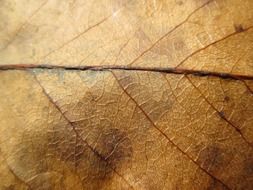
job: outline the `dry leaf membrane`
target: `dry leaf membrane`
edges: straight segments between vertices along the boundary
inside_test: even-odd
[[[1,0],[0,5],[0,103],[0,190],[82,190],[99,189],[172,190],[176,189],[197,190],[225,189],[250,190],[253,186],[253,12],[253,1],[249,0],[167,0],[141,1],[125,0],[95,0],[91,1],[75,0],[40,0],[36,1],[20,0]]]

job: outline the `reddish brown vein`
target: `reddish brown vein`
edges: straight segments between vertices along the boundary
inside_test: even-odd
[[[211,46],[212,46],[218,43],[228,39],[229,38],[234,36],[238,34],[240,34],[249,30],[253,28],[253,26],[249,26],[251,27],[248,27],[244,29],[239,31],[237,30],[234,32],[218,40],[211,43],[206,46],[195,51],[183,59],[175,68],[178,68],[179,67],[188,60],[188,59],[208,48]]]
[[[54,65],[50,65],[22,64],[16,64],[14,65],[0,65],[0,70],[19,70],[40,69],[48,69],[48,70],[52,69],[73,70],[81,71],[90,70],[98,71],[115,70],[139,71],[153,72],[168,73],[182,75],[192,75],[202,77],[209,76],[216,77],[224,79],[239,80],[253,80],[253,75],[246,75],[236,74],[221,72],[217,72],[202,70],[196,70],[180,68],[168,67],[164,68],[156,67],[143,67],[133,66],[129,67],[120,65],[114,65],[92,66],[70,66]]]
[[[251,143],[245,138],[240,129],[236,126],[228,119],[226,117],[224,114],[220,114],[220,111],[208,100],[200,90],[191,80],[188,76],[185,76],[185,77],[190,83],[198,92],[211,107],[211,108],[217,112],[219,116],[231,126],[232,126],[234,130],[236,130],[245,142],[251,147],[253,147]]]
[[[177,25],[172,29],[165,34],[157,40],[148,48],[144,51],[137,57],[127,65],[131,65],[130,66],[138,60],[144,55],[156,46],[161,41],[171,34],[173,32],[184,24],[189,20],[192,15],[193,15],[198,11],[207,5],[214,0],[209,0],[211,1],[208,1],[199,7],[189,14],[185,20]]]
[[[119,86],[123,91],[136,105],[141,111],[151,124],[154,128],[160,132],[165,138],[185,156],[196,165],[205,173],[213,179],[217,181],[222,184],[222,185],[228,189],[230,189],[227,185],[210,173],[205,169],[202,167],[193,159],[187,154],[177,145],[169,138],[165,132],[164,132],[158,127],[156,125],[148,115],[143,109],[132,96],[128,93],[126,89],[122,86],[117,77],[113,71],[111,71],[112,75],[114,76],[116,80],[119,85]]]
[[[83,143],[87,145],[87,146],[97,157],[105,162],[106,162],[113,172],[114,172],[125,181],[126,184],[132,189],[134,189],[132,185],[119,173],[117,172],[115,168],[111,167],[110,165],[104,156],[102,155],[95,149],[84,139],[81,137],[77,131],[75,126],[67,117],[62,111],[61,109],[48,93],[47,93],[45,89],[37,78],[36,75],[33,74],[35,80],[42,90],[43,93],[54,106],[59,112],[67,122],[72,128],[77,138],[79,138]]]

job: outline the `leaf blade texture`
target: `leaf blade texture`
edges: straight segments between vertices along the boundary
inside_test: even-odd
[[[33,2],[25,0],[16,1],[4,0],[0,4],[0,17],[3,22],[0,27],[0,189],[44,190],[95,189],[228,189],[251,189],[253,185],[253,69],[252,61],[253,33],[253,2],[249,0],[209,0],[170,1],[156,0],[152,1],[110,0],[79,1],[41,0]]]

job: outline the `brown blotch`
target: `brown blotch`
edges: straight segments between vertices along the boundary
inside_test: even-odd
[[[212,190],[216,189],[216,184],[217,184],[216,180],[212,180],[208,187],[207,186],[207,190]]]
[[[239,177],[238,181],[240,180],[239,188],[237,189],[252,189],[252,185],[253,169],[253,159],[252,155],[253,154],[249,155],[248,159],[243,162],[243,166],[242,169],[240,173],[240,177]]]
[[[207,190],[213,190],[217,189],[217,188],[220,184],[216,181],[218,180],[211,180],[211,181],[208,185],[206,189]]]
[[[215,145],[210,145],[212,146],[209,146],[202,151],[201,151],[197,160],[197,161],[203,168],[212,173],[217,173],[222,171],[229,163],[233,156],[232,152],[229,152],[226,148],[226,150],[219,147]]]
[[[225,116],[225,115],[224,111],[219,111],[218,114],[222,119],[226,119]]]
[[[96,146],[94,147],[94,151],[97,159],[91,157],[90,160],[89,172],[91,173],[92,179],[91,184],[97,184],[95,189],[102,189],[111,180],[112,180],[115,173],[121,173],[119,168],[128,168],[130,163],[131,163],[131,159],[133,152],[130,139],[128,138],[126,134],[118,129],[112,128],[103,132],[96,142]]]
[[[228,102],[230,99],[228,96],[225,96],[224,99],[224,101]]]
[[[118,129],[112,128],[102,134],[101,138],[98,139],[98,144],[96,148],[96,149],[107,163],[113,168],[119,168],[121,164],[129,162],[132,156],[133,151],[132,148],[130,139],[128,138],[126,133],[123,132]]]
[[[234,27],[235,31],[239,33],[244,31],[244,29],[242,25],[240,24],[234,24]]]
[[[53,147],[54,155],[68,165],[72,172],[77,173],[81,176],[86,176],[88,172],[89,177],[84,179],[82,182],[85,186],[91,189],[102,189],[112,179],[115,174],[115,170],[118,173],[121,167],[128,167],[131,162],[131,158],[133,153],[131,142],[126,133],[114,128],[110,128],[108,129],[101,130],[101,134],[98,139],[88,140],[82,139],[70,133],[67,137],[68,139],[62,137],[61,138],[61,134],[54,134],[54,139],[55,140],[51,139],[51,151]],[[56,136],[60,135],[59,137]]]
[[[212,180],[207,184],[207,186],[206,190],[227,190],[227,187],[223,184],[214,179],[210,179]]]
[[[244,169],[244,173],[248,176],[253,176],[253,160],[247,160],[246,162],[245,160]]]

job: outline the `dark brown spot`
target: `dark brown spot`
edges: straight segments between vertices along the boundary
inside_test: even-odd
[[[218,113],[221,118],[224,119],[225,119],[225,115],[224,111],[219,111]]]
[[[244,31],[244,29],[242,25],[240,24],[234,24],[234,27],[235,31],[239,33]]]
[[[228,96],[225,96],[224,99],[224,101],[228,102],[230,99]]]

